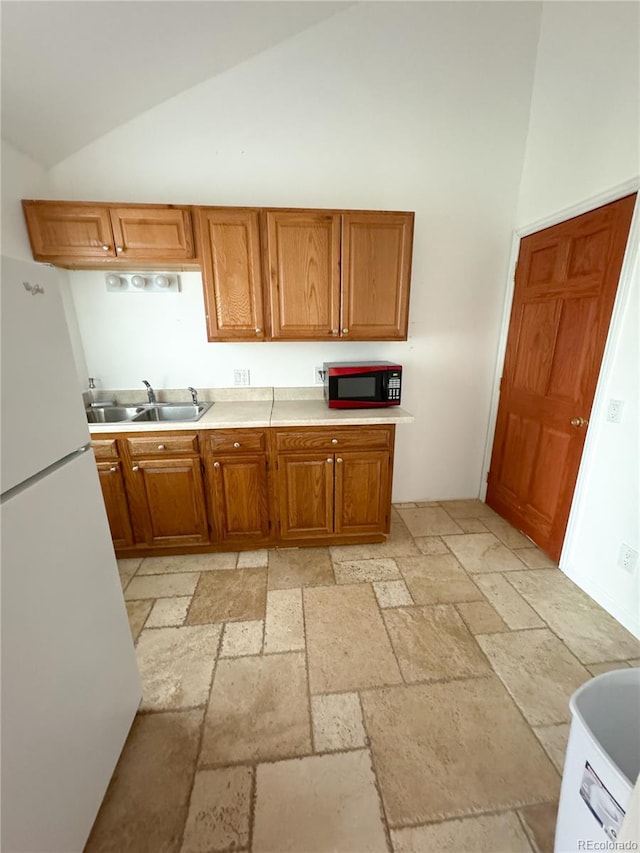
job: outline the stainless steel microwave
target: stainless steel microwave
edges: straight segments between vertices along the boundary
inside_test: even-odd
[[[359,408],[382,407],[399,405],[401,400],[402,367],[391,362],[381,361],[370,361],[366,362],[336,362],[324,363],[324,396],[330,408]]]

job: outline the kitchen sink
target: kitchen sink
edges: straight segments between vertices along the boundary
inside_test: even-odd
[[[86,408],[86,415],[89,423],[115,423],[132,421],[136,415],[142,411],[142,406],[98,406]]]
[[[211,407],[212,403],[185,404],[183,403],[163,403],[146,406],[133,418],[133,422],[175,422],[196,421]]]
[[[185,403],[157,403],[153,404],[142,404],[135,406],[95,406],[85,409],[88,423],[99,423],[182,422],[197,421],[214,403],[207,403],[190,404]]]

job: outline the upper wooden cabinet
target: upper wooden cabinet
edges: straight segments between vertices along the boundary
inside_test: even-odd
[[[214,341],[264,340],[265,335],[262,288],[259,211],[251,209],[231,208],[199,208],[196,212],[196,218],[202,252],[204,293],[206,306],[208,339]]]
[[[341,304],[341,336],[351,340],[402,340],[407,338],[408,324],[408,309],[411,267],[413,227],[413,213],[361,212],[345,214],[342,218],[342,281]]]
[[[279,340],[325,340],[339,335],[340,255],[340,216],[329,212],[296,210],[298,211],[267,211],[266,216],[266,262],[268,267],[271,322],[271,338]]]
[[[132,262],[142,262],[154,266],[182,266],[195,257],[190,208],[156,205],[113,205],[76,202],[24,201],[23,206],[34,259],[65,267],[114,266]]]
[[[271,319],[271,338],[275,340],[403,340],[407,338],[413,228],[414,213],[376,212],[266,211],[266,262],[268,266]]]

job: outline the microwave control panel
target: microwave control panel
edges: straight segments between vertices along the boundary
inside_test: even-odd
[[[401,378],[399,372],[392,372],[389,377],[387,389],[387,396],[389,400],[400,400],[401,386]]]

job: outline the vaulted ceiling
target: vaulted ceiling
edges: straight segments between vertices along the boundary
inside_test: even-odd
[[[84,0],[78,3],[71,0],[2,0],[2,136],[20,150],[45,166],[52,166],[124,122],[187,89],[226,70],[349,7],[351,2],[230,2],[179,0]]]

